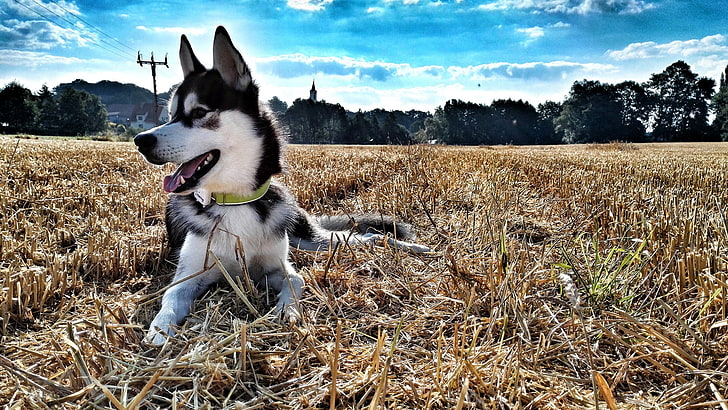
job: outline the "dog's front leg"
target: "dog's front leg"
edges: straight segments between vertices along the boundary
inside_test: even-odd
[[[278,292],[278,300],[274,312],[278,316],[283,320],[290,323],[298,322],[301,318],[299,302],[303,290],[304,280],[302,276],[295,270],[290,262],[286,259],[278,259],[277,265],[268,265],[265,275],[265,279],[269,287]]]
[[[205,266],[207,251],[207,238],[192,234],[188,234],[180,251],[179,262],[172,286],[166,290],[162,298],[161,308],[151,323],[145,340],[150,344],[161,345],[166,341],[166,336],[173,336],[175,332],[173,326],[178,325],[190,312],[195,299],[199,296],[213,283],[219,279],[220,274],[217,268]]]
[[[275,312],[280,315],[283,320],[291,323],[301,321],[301,315],[299,301],[302,294],[304,283],[304,279],[293,267],[289,261],[284,260],[282,266],[279,271],[274,274],[272,280],[279,283],[273,286],[279,289],[278,300]]]

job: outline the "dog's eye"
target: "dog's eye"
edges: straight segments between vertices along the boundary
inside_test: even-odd
[[[193,109],[190,113],[190,117],[193,119],[200,119],[206,116],[206,114],[210,111],[204,108],[198,107]]]

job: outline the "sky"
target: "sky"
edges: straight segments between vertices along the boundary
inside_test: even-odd
[[[548,100],[563,101],[574,81],[586,79],[614,83],[630,80],[643,82],[679,59],[687,62],[695,73],[718,80],[728,63],[728,0],[293,0],[173,1],[111,0],[89,1],[67,0],[0,0],[0,87],[14,81],[33,91],[80,79],[92,82],[112,80],[152,89],[151,67],[136,64],[138,51],[144,60],[162,60],[167,53],[169,67],[157,67],[157,88],[162,93],[182,80],[178,57],[180,35],[186,33],[199,60],[210,67],[212,42],[216,26],[224,25],[249,66],[264,100],[276,96],[290,104],[297,98],[307,98],[314,79],[320,100],[340,104],[352,111],[378,108],[433,111],[451,98],[490,105],[494,99],[523,99],[535,105]]]

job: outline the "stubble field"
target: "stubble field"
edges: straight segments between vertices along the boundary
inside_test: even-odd
[[[175,267],[166,258],[161,180],[166,171],[145,163],[130,144],[0,138],[0,405],[9,408],[324,408],[351,409],[398,408],[437,409],[728,408],[728,302],[728,144],[601,145],[545,147],[354,147],[290,146],[285,180],[308,211],[319,214],[378,212],[414,223],[420,242],[434,248],[432,254],[414,255],[384,246],[338,248],[320,254],[292,251],[294,263],[308,282],[302,299],[305,321],[295,328],[281,325],[266,314],[272,304],[265,292],[248,289],[243,281],[221,284],[199,299],[179,335],[162,348],[146,347],[141,339]]]

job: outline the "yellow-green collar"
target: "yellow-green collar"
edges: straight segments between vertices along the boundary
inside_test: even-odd
[[[261,187],[251,194],[246,196],[226,193],[212,193],[211,196],[214,201],[219,205],[241,205],[253,202],[263,197],[267,192],[271,183],[271,179],[268,179]]]

